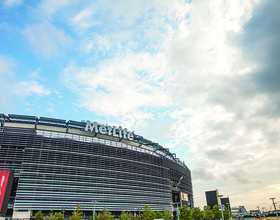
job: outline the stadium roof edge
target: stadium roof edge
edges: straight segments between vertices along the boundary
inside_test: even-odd
[[[62,119],[58,119],[43,117],[37,118],[39,117],[34,116],[22,115],[12,114],[8,114],[8,117],[4,114],[0,114],[0,118],[4,118],[3,119],[13,123],[24,123],[26,120],[26,123],[37,124],[43,124],[47,123],[47,124],[51,123],[50,126],[56,126],[61,127],[61,126],[65,127],[69,127],[79,129],[77,128],[83,129],[86,123],[82,121],[80,122],[75,121],[71,120],[67,121]],[[139,146],[143,145],[150,146],[156,151],[160,151],[164,153],[166,154],[164,155],[171,157],[174,162],[179,163],[184,166],[187,167],[184,162],[180,161],[180,159],[176,157],[176,153],[171,153],[168,148],[165,148],[157,143],[154,142],[147,139],[142,136],[135,134],[136,139],[132,142],[135,142],[139,144]],[[74,127],[70,126],[73,125]]]

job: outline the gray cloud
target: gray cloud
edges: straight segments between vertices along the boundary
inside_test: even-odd
[[[205,152],[206,156],[211,160],[213,160],[217,162],[232,163],[234,160],[234,155],[232,151],[225,149],[217,148],[219,149],[215,149],[211,150]]]
[[[268,93],[272,99],[277,102],[277,106],[274,106],[275,110],[279,110],[279,100],[278,96],[273,95],[280,92],[280,85],[279,87],[280,79],[280,64],[279,60],[280,56],[280,43],[279,39],[280,33],[280,13],[279,15],[280,7],[280,2],[271,0],[269,1],[263,1],[254,11],[252,17],[244,27],[244,33],[242,36],[242,44],[244,53],[244,57],[250,61],[254,62],[257,66],[256,70],[251,73],[248,78],[242,80],[255,84],[254,88],[257,92]]]
[[[243,184],[247,184],[251,182],[249,176],[249,174],[245,171],[239,168],[238,169],[231,171],[230,171],[223,176],[226,180],[234,180],[239,183]]]
[[[238,65],[246,65],[252,69],[250,73],[246,74],[240,74],[232,76],[224,76],[217,79],[217,87],[212,87],[208,97],[208,102],[215,104],[221,104],[230,111],[235,111],[240,119],[243,119],[246,108],[252,98],[263,94],[267,96],[264,100],[265,105],[256,109],[258,110],[255,115],[270,117],[280,117],[280,100],[279,96],[280,88],[279,84],[280,82],[280,64],[279,60],[280,56],[280,40],[279,42],[280,30],[279,28],[280,24],[280,2],[271,0],[261,2],[254,10],[251,19],[245,24],[243,33],[235,38],[235,43],[238,42],[242,49],[243,53],[243,64]],[[237,70],[240,67],[236,66]]]
[[[268,63],[277,65],[278,61],[278,57],[280,56],[280,44],[279,40],[280,28],[279,30],[280,22],[280,13],[279,15],[280,7],[280,1],[267,0],[269,1],[262,1],[259,6],[255,8],[251,18],[244,27],[244,31],[243,40],[244,51],[247,56],[255,61],[256,59],[263,65]]]
[[[206,171],[206,169],[205,168],[201,168],[197,167],[192,170],[192,175],[194,180],[198,180],[198,179],[206,181],[211,181],[217,178],[215,176],[212,172]]]

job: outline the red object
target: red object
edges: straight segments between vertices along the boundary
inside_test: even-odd
[[[9,178],[10,171],[6,170],[0,170],[0,211],[1,213],[4,198],[7,185],[8,181],[8,176]]]

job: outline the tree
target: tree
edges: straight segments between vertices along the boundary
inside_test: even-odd
[[[129,217],[128,216],[127,212],[123,211],[122,211],[121,215],[119,217],[120,220],[125,220]]]
[[[133,220],[134,218],[134,217],[132,213],[127,213],[129,212],[122,211],[121,215],[119,217],[120,220]]]
[[[179,218],[181,220],[190,220],[192,216],[192,211],[186,207],[186,205],[184,205],[184,206],[179,208],[180,213]]]
[[[97,213],[95,211],[95,216],[94,220],[99,220],[99,217]],[[89,219],[89,220],[93,220],[93,216],[92,215]]]
[[[163,213],[161,212],[156,212],[156,218],[162,218],[163,217]]]
[[[41,210],[39,211],[35,214],[35,220],[43,220],[43,215]]]
[[[108,211],[107,208],[104,207],[101,211],[101,214],[99,216],[99,220],[113,220],[114,218],[111,212]]]
[[[152,211],[148,205],[145,205],[144,210],[143,208],[143,213],[141,215],[142,219],[145,220],[154,220],[156,218],[156,214]]]
[[[44,217],[44,220],[54,220],[55,216],[54,218],[54,214],[52,210],[48,215]]]
[[[54,214],[53,210],[53,208],[50,213],[42,219],[47,220],[64,220],[63,214],[60,212],[55,212]]]
[[[55,218],[55,220],[64,220],[63,214],[60,212],[55,212],[54,216]]]
[[[167,209],[164,209],[162,218],[165,220],[173,220],[173,216],[171,211]]]
[[[76,209],[72,212],[72,216],[70,216],[69,220],[83,220],[83,214],[82,210],[84,210],[84,207],[82,205],[78,204],[77,205]]]
[[[204,206],[204,219],[209,219],[207,220],[212,219],[215,217],[215,216],[209,206]]]
[[[214,205],[212,211],[214,215],[214,218],[219,219],[223,218],[222,217],[222,214],[220,210],[219,211],[219,206],[218,205]]]
[[[224,208],[223,214],[225,219],[229,219],[229,211],[227,207],[225,205]]]
[[[128,212],[128,219],[133,220],[134,218],[134,214],[130,212],[129,214]]]
[[[199,207],[195,207],[192,212],[192,219],[196,220],[200,220],[203,219],[203,215],[204,215],[203,211],[202,210],[201,211]]]

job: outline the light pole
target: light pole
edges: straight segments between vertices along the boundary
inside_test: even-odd
[[[265,207],[262,207],[263,212],[262,213],[263,216],[265,216]]]
[[[64,219],[65,215],[64,217],[65,209],[68,207],[66,206],[62,206],[63,216]]]
[[[177,220],[179,220],[180,210],[179,212],[179,207],[178,206],[180,202],[177,202],[173,204],[177,204],[177,210],[176,214],[177,216]]]
[[[231,219],[230,210],[230,203],[226,203],[226,204],[228,207],[229,219]]]
[[[274,206],[277,219],[278,219],[278,215],[276,207],[276,203],[274,201],[275,198],[270,198],[272,201]]]
[[[223,197],[223,195],[218,195],[220,203],[221,210],[222,216],[222,220],[224,220],[223,211],[221,200],[221,197]]]
[[[93,201],[94,203],[93,216],[93,220],[95,220],[95,204],[99,202],[95,200]]]

